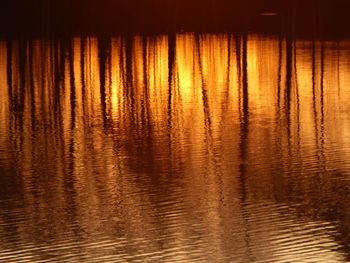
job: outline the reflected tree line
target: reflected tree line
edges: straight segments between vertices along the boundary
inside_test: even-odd
[[[110,0],[77,0],[73,1],[65,0],[60,1],[56,0],[17,0],[13,1],[2,1],[0,8],[0,33],[9,35],[20,36],[26,35],[61,36],[75,34],[102,34],[140,32],[154,33],[180,31],[194,31],[201,32],[216,31],[220,32],[250,30],[278,32],[287,32],[292,26],[297,33],[312,37],[315,32],[332,36],[337,35],[343,36],[347,34],[346,25],[350,22],[346,11],[350,9],[349,1],[343,0],[309,0],[305,1],[297,0],[280,1],[276,0],[261,1],[257,0],[236,1],[222,0],[193,0],[189,1],[181,0],[167,0],[163,1],[153,0],[114,1]],[[276,13],[277,17],[262,17],[261,14],[271,14]]]
[[[140,37],[141,45],[141,53],[136,53],[134,38],[130,36],[118,38],[117,45],[113,46],[116,40],[106,37],[96,39],[84,38],[69,40],[40,42],[34,41],[6,41],[6,66],[10,124],[8,129],[10,148],[17,149],[10,154],[31,153],[33,162],[43,157],[36,147],[47,143],[49,135],[54,137],[59,156],[50,156],[49,149],[44,159],[61,158],[63,166],[62,171],[66,205],[75,210],[71,193],[75,191],[77,178],[72,178],[77,169],[75,161],[80,142],[78,130],[81,125],[88,127],[87,134],[94,125],[101,125],[105,136],[111,136],[114,148],[123,150],[129,158],[124,162],[129,169],[145,173],[152,174],[152,179],[159,184],[157,177],[172,169],[180,159],[177,147],[180,130],[177,130],[179,109],[175,102],[179,95],[178,40],[176,35],[170,33],[166,38],[166,79],[166,99],[161,105],[163,115],[159,117],[152,111],[153,89],[163,89],[160,85],[152,88],[150,81],[152,66],[150,55],[163,42],[156,38]],[[302,158],[300,138],[301,92],[298,80],[297,55],[297,43],[293,30],[288,35],[278,38],[278,62],[276,96],[271,106],[276,105],[276,125],[279,129],[276,140],[288,142],[278,151],[287,152],[288,159],[282,159],[280,165],[282,170],[292,166],[295,159]],[[254,142],[251,117],[253,100],[250,96],[253,88],[249,81],[249,36],[245,33],[223,37],[227,44],[227,93],[232,92],[233,87],[237,88],[237,107],[239,134],[236,142],[239,160],[238,177],[240,185],[240,195],[242,210],[247,209],[244,205],[252,191],[250,176],[250,145]],[[323,187],[316,196],[331,200],[327,195],[327,189],[336,189],[344,196],[350,196],[347,188],[340,182],[331,180],[322,175],[313,176],[309,181],[304,179],[300,171],[300,177],[304,185],[295,184],[292,178],[280,178],[281,174],[271,175],[275,181],[285,180],[281,192],[293,189],[301,194],[309,203],[297,211],[303,216],[307,214],[311,204],[319,214],[306,215],[331,221],[341,221],[341,242],[349,255],[349,244],[348,205],[342,201],[347,198],[340,198],[338,203],[322,203],[312,195],[308,196],[306,188],[315,186],[321,183]],[[325,73],[325,42],[312,40],[311,45],[313,130],[321,171],[327,176],[327,156],[326,152],[324,83]],[[192,43],[194,55],[200,78],[200,90],[202,118],[208,152],[213,152],[215,141],[215,117],[210,84],[205,72],[203,44],[205,40],[202,35],[194,35]],[[113,85],[117,85],[118,95],[124,99],[119,101],[117,118],[112,108]],[[116,83],[112,78],[115,70],[112,65],[112,60],[117,60],[120,82]],[[233,96],[222,96],[222,104],[230,105]],[[33,174],[31,180],[33,185],[45,182]],[[90,54],[94,42],[97,47],[97,59]],[[235,65],[237,83],[233,85],[229,80],[234,78],[232,69]],[[276,192],[276,200],[282,202],[291,202]],[[136,55],[141,61],[141,68],[137,70]],[[42,57],[35,57],[38,45],[41,51]],[[93,58],[98,62],[96,68],[91,69]],[[103,155],[103,148],[97,147],[90,152],[98,151]],[[22,156],[13,156],[13,160],[22,160]],[[214,160],[214,166],[219,167],[221,162]],[[223,108],[222,116],[229,109]],[[328,211],[329,207],[334,207],[334,211]],[[88,77],[93,74],[95,81]],[[97,178],[96,184],[102,184]],[[151,186],[146,191],[152,192]],[[25,134],[32,135],[26,139]],[[31,149],[26,149],[29,143]],[[87,118],[82,122],[81,117]]]
[[[34,90],[33,57],[33,41],[18,42],[18,45],[13,45],[12,41],[7,41],[7,80],[10,105],[10,111],[14,114],[16,126],[23,130],[23,116],[25,109],[31,108],[31,127],[34,128],[36,123],[35,102],[36,94]],[[53,106],[56,114],[62,108],[61,101],[62,86],[65,79],[69,79],[70,83],[71,129],[75,128],[75,110],[77,101],[75,87],[76,81],[74,71],[73,43],[69,41],[61,41],[59,42],[50,42],[53,51],[50,60],[53,65],[54,87]],[[285,43],[286,55],[285,86],[282,82],[282,51],[284,39],[280,38],[279,43],[280,50],[279,57],[278,90],[277,103],[286,116],[286,122],[290,126],[292,113],[293,86],[296,96],[296,109],[298,113],[299,94],[298,85],[294,87],[293,82],[296,78],[296,40],[287,36]],[[247,45],[247,35],[243,34],[235,37],[237,68],[239,83],[239,100],[241,129],[244,135],[248,129],[249,117],[248,76]],[[136,94],[133,85],[134,81],[133,62],[133,39],[128,37],[124,39],[120,49],[120,62],[122,66],[125,97],[129,103],[131,112],[135,111]],[[320,90],[319,99],[320,109],[317,108],[317,96],[316,92],[317,86],[316,79],[319,75],[316,69],[317,65],[316,42],[312,41],[312,72],[313,94],[313,105],[316,123],[320,120],[320,124],[315,123],[317,133],[320,127],[324,127],[324,49],[324,43],[321,41],[320,58]],[[111,70],[109,63],[111,59],[111,42],[109,38],[101,38],[98,43],[99,78],[100,100],[102,115],[106,121],[109,115],[107,107],[107,92],[106,73]],[[174,35],[168,35],[168,103],[169,127],[171,124],[173,83],[176,54],[176,39]],[[144,81],[145,99],[142,103],[142,107],[148,107],[149,97],[147,83],[146,52],[147,40],[143,39]],[[210,108],[208,102],[205,80],[201,71],[203,87],[202,92],[203,104],[207,123],[210,127],[211,119]],[[80,58],[82,93],[85,89],[85,60]],[[200,36],[196,36],[196,45],[200,69],[202,68],[201,61]],[[80,57],[84,58],[85,46],[88,40],[82,37],[81,42]],[[17,46],[18,57],[14,58],[12,52]],[[65,71],[65,62],[68,62],[69,72]],[[142,114],[147,113],[147,109],[142,108]],[[136,116],[132,112],[129,116]],[[147,123],[144,119],[141,123]],[[285,87],[284,92],[281,87]],[[321,134],[322,139],[325,136]],[[17,67],[13,67],[15,63]]]
[[[38,94],[34,87],[34,82],[33,41],[18,42],[15,46],[10,39],[7,43],[7,75],[8,97],[14,128],[22,133],[24,129],[24,116],[29,109],[31,123],[30,127],[35,131],[38,115]],[[138,130],[142,126],[141,133],[131,133],[130,135],[142,136],[134,141],[138,141],[150,131],[149,127],[152,122],[149,115],[150,102],[148,82],[147,55],[147,38],[142,38],[143,81],[144,97],[139,102],[138,88],[135,87],[133,41],[130,36],[122,39],[119,51],[119,56],[122,74],[123,86],[123,95],[126,100],[131,130]],[[70,41],[48,42],[50,49],[47,59],[53,64],[49,67],[54,71],[48,73],[54,77],[51,89],[53,116],[41,116],[50,121],[53,117],[56,123],[62,123],[62,97],[69,95],[70,113],[70,130],[74,130],[76,126],[76,115],[77,99],[75,86],[77,82],[74,70],[74,44]],[[301,125],[292,119],[296,116],[299,121],[300,109],[299,87],[297,82],[296,55],[296,40],[288,36],[284,39],[279,39],[279,53],[278,82],[276,102],[278,106],[278,118],[285,121],[288,133],[288,138],[292,138],[291,130],[294,124]],[[233,38],[235,42],[235,53],[238,77],[239,111],[239,117],[241,137],[241,158],[244,167],[245,153],[249,130],[249,102],[247,33],[227,38],[230,43]],[[320,49],[316,50],[316,43],[312,41],[312,86],[314,121],[316,141],[320,150],[320,156],[325,156],[322,152],[324,148],[324,107],[324,42],[320,43]],[[112,114],[108,105],[110,101],[108,89],[112,81],[106,79],[111,77],[111,38],[100,38],[98,42],[99,84],[99,102],[101,114],[106,130],[110,124]],[[176,39],[175,35],[169,34],[168,39],[168,93],[167,118],[169,135],[172,129],[173,95],[175,89]],[[202,85],[203,108],[205,119],[205,124],[210,134],[212,122],[212,115],[209,102],[206,82],[203,71],[200,35],[196,35],[195,40]],[[80,83],[83,100],[87,88],[85,78],[87,66],[84,53],[89,42],[88,38],[81,38],[80,45]],[[40,88],[42,99],[46,100],[44,86]],[[68,79],[70,88],[65,90],[66,79]],[[18,56],[14,58],[13,53],[15,48]],[[318,92],[317,80],[318,76],[320,84]],[[320,64],[315,60],[320,56]],[[285,59],[281,53],[286,53]],[[320,69],[320,75],[317,69],[318,65]],[[288,149],[292,149],[292,145],[289,145]],[[242,166],[242,175],[245,169]],[[227,46],[231,49],[231,43]],[[46,74],[43,70],[40,74]],[[146,150],[153,147],[145,147]],[[284,78],[281,73],[285,72]],[[63,127],[58,130],[64,131]],[[281,51],[285,47],[285,52]],[[229,49],[228,54],[232,54]],[[281,69],[285,65],[285,70]]]

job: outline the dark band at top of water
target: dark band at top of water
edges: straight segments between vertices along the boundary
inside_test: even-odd
[[[15,0],[13,1],[1,1],[0,6],[0,34],[16,36],[49,36],[54,37],[81,34],[150,33],[189,32],[233,32],[250,30],[251,31],[278,34],[284,32],[295,34],[305,37],[339,37],[350,36],[347,26],[350,22],[350,17],[347,12],[350,8],[350,2],[345,0],[290,0],[286,1],[270,0],[214,0],[138,0],[124,1],[102,0],[59,0]]]

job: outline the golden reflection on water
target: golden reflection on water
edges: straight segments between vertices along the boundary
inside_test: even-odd
[[[289,41],[283,38],[268,38],[255,36],[181,34],[174,36],[91,38],[78,38],[62,41],[0,41],[0,179],[5,186],[0,201],[3,212],[0,217],[0,259],[15,255],[19,258],[35,261],[51,258],[55,260],[122,262],[128,260],[234,262],[340,262],[348,258],[349,210],[347,202],[349,195],[348,181],[350,153],[349,98],[349,42]]]

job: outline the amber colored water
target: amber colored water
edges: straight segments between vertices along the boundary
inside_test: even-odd
[[[0,262],[328,262],[347,262],[350,258],[350,41],[307,41],[249,35],[207,35],[180,34],[148,37],[79,38],[57,41],[40,40],[0,41]]]

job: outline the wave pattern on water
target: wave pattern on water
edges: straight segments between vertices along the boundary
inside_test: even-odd
[[[101,38],[87,37],[54,41],[42,40],[0,40],[0,261],[11,262],[276,262],[345,262],[350,260],[349,225],[350,128],[349,124],[350,76],[350,41],[306,41],[248,35],[177,34],[172,35]]]

